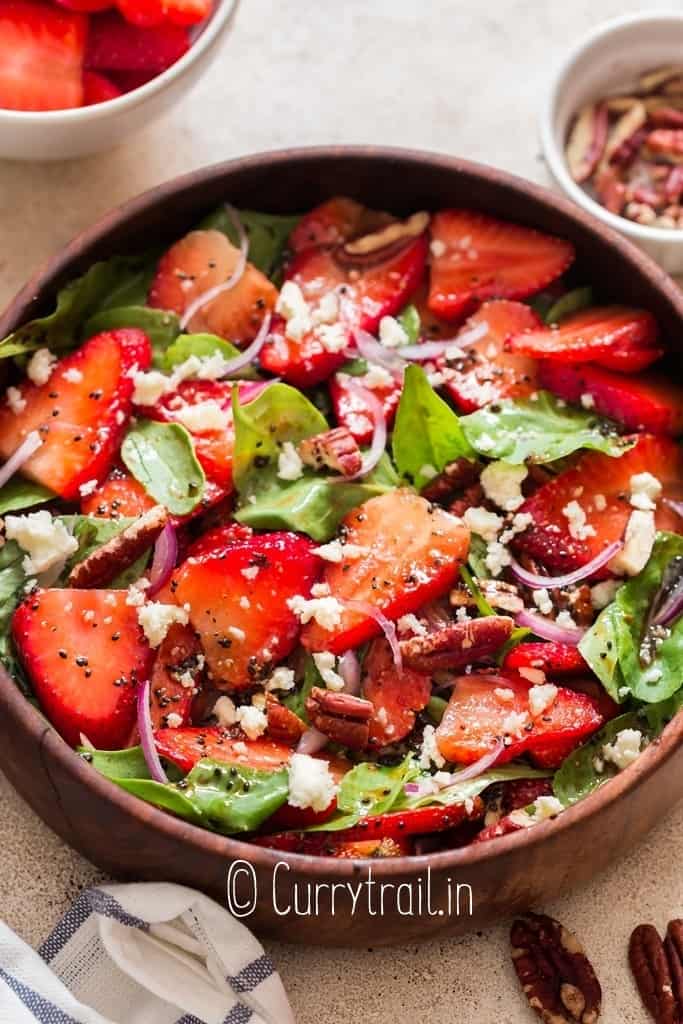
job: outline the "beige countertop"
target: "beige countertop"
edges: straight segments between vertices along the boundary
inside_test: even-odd
[[[112,205],[181,172],[238,155],[297,144],[378,142],[439,150],[498,165],[541,182],[547,181],[537,138],[537,112],[552,69],[572,41],[600,21],[625,12],[618,0],[497,0],[487,5],[457,0],[292,0],[243,0],[234,30],[224,41],[219,58],[192,94],[162,122],[110,152],[81,162],[41,165],[0,164],[0,305],[7,301],[33,268]],[[301,1024],[385,1024],[400,1022],[512,1024],[534,1019],[521,997],[509,960],[506,921],[499,926],[462,940],[386,950],[343,951],[269,945]],[[605,1024],[642,1024],[646,1021],[624,964],[628,935],[637,922],[650,920],[661,926],[682,911],[683,807],[679,806],[643,845],[591,884],[547,908],[582,937],[603,984]],[[3,829],[0,911],[6,922],[34,945],[43,938],[79,890],[97,877],[95,869],[51,834],[0,777]],[[658,0],[639,0],[640,11],[661,6]]]

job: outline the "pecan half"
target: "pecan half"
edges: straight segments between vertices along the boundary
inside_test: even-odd
[[[515,585],[499,580],[486,580],[478,579],[478,585],[481,593],[492,607],[515,614],[521,611],[524,607],[524,603]],[[464,584],[452,589],[449,596],[450,604],[455,607],[476,607],[476,601]]]
[[[428,501],[437,503],[448,504],[457,492],[462,490],[477,482],[482,468],[479,463],[461,457],[446,465],[443,470],[422,488],[421,493]]]
[[[513,627],[513,620],[506,616],[488,616],[463,622],[452,623],[425,636],[416,636],[400,641],[400,648],[405,666],[426,674],[442,669],[458,669],[492,657],[509,637]]]
[[[630,967],[644,1005],[658,1024],[677,1024],[678,1012],[669,965],[663,942],[656,928],[648,923],[637,926],[630,938],[628,955]]]
[[[679,66],[666,66],[650,71],[644,73],[639,76],[638,83],[639,91],[646,94],[661,90],[663,88],[665,92],[669,86],[674,82],[683,78],[683,68]]]
[[[338,247],[335,257],[341,265],[351,267],[368,267],[391,258],[403,249],[406,245],[425,231],[429,225],[430,215],[423,211],[414,214],[405,220],[393,222],[377,231],[364,235]]]
[[[344,476],[351,476],[357,473],[362,467],[362,456],[358,443],[346,427],[337,427],[301,441],[298,447],[299,455],[305,464],[317,470],[324,467],[328,467],[339,472]]]
[[[664,941],[664,947],[671,974],[673,995],[678,1007],[679,1019],[683,1016],[683,919],[674,919],[669,922],[666,937]]]
[[[368,744],[370,723],[374,708],[372,702],[348,694],[330,691],[314,686],[306,702],[306,710],[312,725],[334,742],[356,750],[364,749]]]
[[[168,521],[169,513],[163,505],[157,505],[144,513],[131,525],[91,553],[81,562],[74,566],[69,575],[68,582],[71,587],[82,588],[94,588],[109,583],[112,579],[129,566],[153,544]]]
[[[600,1014],[602,991],[593,968],[577,938],[558,921],[546,915],[529,913],[514,921],[511,930],[512,959],[518,977],[531,1006],[546,1024],[559,1024],[575,1022],[582,1024],[594,1024]]]
[[[606,143],[602,162],[603,166],[613,161],[617,153],[645,124],[647,120],[647,112],[642,102],[637,102],[619,118],[610,131]]]
[[[274,696],[270,693],[267,697],[266,709],[267,721],[267,731],[269,737],[294,747],[306,730],[306,726],[302,719],[290,709],[280,703]]]
[[[585,182],[593,172],[603,155],[608,133],[608,111],[606,105],[592,103],[583,107],[573,125],[566,148],[566,157],[570,172],[577,183]]]

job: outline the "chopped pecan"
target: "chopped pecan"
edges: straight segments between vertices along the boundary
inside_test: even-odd
[[[656,928],[649,924],[641,924],[633,931],[629,944],[629,964],[643,1003],[658,1024],[677,1024],[678,1012],[669,965],[663,942]]]
[[[647,120],[647,112],[642,102],[637,102],[622,114],[610,130],[605,147],[602,166],[605,166],[614,160],[615,156],[622,146],[632,138],[645,124]]]
[[[370,721],[373,714],[373,705],[370,701],[344,693],[334,692],[314,686],[306,702],[306,710],[312,725],[334,742],[355,750],[362,750],[368,745]]]
[[[575,1022],[579,1024],[594,1024],[599,1018],[602,996],[601,987],[591,964],[578,940],[558,921],[546,915],[529,913],[514,921],[511,930],[511,942],[513,963],[524,992],[531,1006],[546,1024],[559,1024]]]
[[[479,463],[460,457],[452,462],[448,463],[441,472],[426,484],[421,491],[422,496],[431,502],[446,504],[453,498],[456,493],[470,486],[478,481],[482,467]]]
[[[665,159],[671,163],[683,163],[683,129],[670,129],[658,128],[648,133],[646,141],[646,151],[651,156]]]
[[[638,85],[639,92],[647,94],[662,90],[666,91],[675,82],[680,82],[683,78],[683,68],[680,66],[666,66],[650,71],[644,73],[639,76]]]
[[[328,467],[339,472],[344,476],[351,476],[359,472],[362,467],[362,456],[358,443],[346,427],[337,427],[301,441],[298,447],[299,454],[303,462],[307,465],[317,469]]]
[[[71,587],[82,588],[94,588],[108,583],[137,559],[153,544],[168,521],[169,514],[166,508],[161,505],[157,505],[141,515],[135,522],[87,556],[83,561],[74,566],[69,575],[68,582]]]
[[[426,231],[430,218],[429,214],[423,211],[414,214],[403,221],[395,221],[378,230],[357,238],[337,248],[336,257],[339,263],[353,267],[365,267],[387,260],[403,249],[406,244]]]
[[[290,709],[280,703],[273,695],[269,694],[267,698],[266,708],[267,722],[267,731],[269,737],[294,747],[306,730],[306,726],[302,719]]]
[[[442,669],[458,669],[493,657],[512,632],[513,620],[505,616],[487,616],[481,618],[452,623],[424,636],[416,636],[400,641],[400,648],[405,666],[426,674]]]
[[[566,148],[566,157],[570,172],[577,183],[584,182],[590,177],[604,153],[608,130],[608,111],[605,104],[590,103],[583,107],[573,125]]]
[[[486,580],[478,579],[478,585],[481,593],[492,607],[515,614],[521,611],[524,607],[524,602],[519,595],[516,585],[494,579]],[[476,600],[465,585],[459,585],[451,591],[449,596],[450,604],[455,607],[476,607]]]
[[[672,107],[660,107],[650,113],[650,121],[658,127],[663,128],[683,128],[683,112]]]
[[[683,919],[674,919],[669,922],[666,937],[664,941],[664,947],[669,965],[672,981],[673,995],[678,1007],[679,1019],[683,1016]]]
[[[626,186],[619,176],[616,169],[610,165],[597,171],[595,182],[595,188],[599,200],[611,213],[620,214],[624,206],[626,194]]]
[[[448,510],[455,516],[462,517],[468,508],[480,506],[484,501],[484,494],[482,486],[479,482],[477,482],[466,488],[461,498],[455,499],[450,505]]]

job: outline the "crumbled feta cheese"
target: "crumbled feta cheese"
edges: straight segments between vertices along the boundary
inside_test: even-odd
[[[499,532],[503,525],[503,521],[501,517],[483,507],[470,507],[465,512],[463,518],[465,523],[469,529],[487,541],[495,541]]]
[[[293,689],[295,685],[295,674],[293,670],[285,666],[280,666],[274,670],[270,677],[265,684],[265,691],[272,692],[276,690],[288,691]]]
[[[309,307],[300,288],[295,282],[288,281],[283,284],[276,304],[275,311],[283,316],[286,322],[285,335],[295,341],[301,341],[305,334],[313,328],[313,322]]]
[[[564,805],[554,796],[538,796],[535,801],[530,812],[525,809],[516,810],[510,814],[510,818],[514,823],[527,827],[555,817],[561,813],[564,809]]]
[[[289,805],[303,809],[310,808],[317,812],[321,812],[327,809],[336,795],[338,790],[327,761],[304,754],[294,753],[290,759],[288,767],[289,779],[289,788],[288,801]]]
[[[325,294],[320,300],[317,307],[313,310],[312,317],[313,323],[317,325],[322,324],[330,324],[335,322],[339,315],[339,300],[336,293],[333,291]]]
[[[255,580],[261,568],[257,565],[248,567],[241,569],[240,571],[244,578],[250,581]]]
[[[30,575],[40,574],[62,563],[78,549],[78,543],[59,519],[53,518],[47,509],[19,516],[9,515],[5,516],[5,535],[7,539],[15,540],[26,553],[22,563],[25,572]]]
[[[267,717],[263,711],[252,704],[236,708],[235,717],[242,730],[250,740],[255,740],[265,732],[267,727]]]
[[[651,554],[656,534],[656,525],[653,511],[636,509],[631,513],[626,528],[623,548],[608,562],[608,567],[614,574],[634,576],[641,572],[647,563]]]
[[[70,367],[62,373],[62,378],[70,383],[80,383],[83,379],[83,373],[75,367]]]
[[[348,337],[347,328],[341,323],[327,325],[323,324],[316,329],[316,338],[326,352],[337,353],[343,350],[348,345]]]
[[[287,602],[288,606],[303,625],[314,619],[323,629],[329,631],[333,630],[340,625],[343,607],[335,597],[330,596],[318,597],[308,600],[300,595],[296,595]]]
[[[175,712],[171,712],[165,716],[165,720],[167,728],[179,728],[183,723],[183,719],[181,715]]]
[[[655,665],[653,665],[644,672],[642,677],[644,682],[647,684],[655,684],[661,680],[663,673],[661,669]]]
[[[430,244],[430,252],[433,257],[439,258],[445,254],[447,250],[445,243],[440,239],[433,239]]]
[[[324,582],[320,582],[313,585],[311,589],[311,595],[314,597],[324,597],[330,595],[331,591],[329,583]]]
[[[335,671],[336,667],[336,656],[332,653],[327,651],[315,653],[312,656],[316,667],[327,688],[334,691],[340,691],[344,689],[345,683],[344,679]]]
[[[407,344],[409,340],[407,333],[398,320],[390,316],[385,316],[380,320],[379,329],[379,340],[382,345],[388,348],[396,348]]]
[[[372,389],[379,388],[390,388],[394,383],[394,378],[388,370],[380,365],[371,363],[369,364],[367,373],[363,377],[363,385],[368,388]]]
[[[220,726],[227,727],[234,725],[237,721],[236,712],[236,707],[233,701],[230,697],[224,695],[218,698],[215,703],[213,709],[213,713],[216,717]]]
[[[466,607],[461,607],[456,610],[456,621],[461,623],[463,622],[470,621],[471,617],[468,612]]]
[[[620,581],[609,579],[595,585],[591,589],[591,603],[593,608],[600,611],[613,601],[616,594],[622,584]]]
[[[570,536],[577,540],[584,540],[591,536],[595,536],[596,529],[586,522],[586,513],[584,509],[576,500],[572,500],[561,510],[568,520]]]
[[[531,714],[535,718],[540,716],[554,704],[558,694],[558,689],[555,685],[548,683],[531,686],[528,695],[528,702]],[[543,677],[545,673],[540,673]]]
[[[485,563],[494,578],[498,576],[506,566],[510,565],[512,560],[511,555],[507,548],[499,541],[488,542]]]
[[[434,479],[438,474],[438,472],[434,466],[430,464],[426,464],[421,466],[419,471],[419,475],[427,481]]]
[[[543,615],[551,615],[554,609],[553,603],[550,597],[549,591],[545,588],[532,591],[532,597],[536,606]]]
[[[491,436],[485,433],[480,436],[477,443],[478,450],[485,452],[489,451],[495,447],[495,440]]]
[[[614,741],[603,745],[602,752],[605,760],[615,765],[619,770],[623,770],[635,761],[639,755],[643,736],[639,730],[629,729],[623,729],[615,736]]]
[[[21,392],[17,387],[9,386],[6,393],[8,406],[14,415],[19,415],[26,407],[27,402],[22,396]]]
[[[82,497],[86,497],[90,495],[97,489],[98,485],[97,479],[91,479],[79,486],[79,495]]]
[[[599,493],[594,496],[593,502],[595,509],[600,512],[605,510],[607,506],[607,502],[606,498],[604,494]]]
[[[573,629],[577,628],[577,625],[571,614],[568,610],[563,610],[558,613],[555,620],[556,624],[562,628]]]
[[[277,476],[281,479],[289,481],[294,481],[302,477],[303,473],[303,462],[292,442],[286,440],[283,445],[278,457],[278,467]]]
[[[528,475],[528,471],[525,465],[518,466],[499,461],[488,464],[481,474],[480,480],[486,496],[499,507],[506,511],[514,511],[525,501],[521,492],[521,484]]]
[[[662,490],[662,485],[660,481],[649,472],[642,473],[633,475],[630,479],[630,503],[634,508],[642,510],[654,510],[656,507],[656,501],[661,496]]]
[[[36,351],[31,358],[26,368],[27,375],[33,383],[40,386],[46,383],[49,379],[57,362],[57,358],[46,348],[41,348]]]
[[[432,765],[439,769],[443,768],[446,762],[439,749],[436,738],[436,731],[433,725],[428,725],[424,727],[422,744],[419,756],[419,766],[427,771]]]
[[[157,371],[142,372],[137,370],[133,377],[134,390],[133,395],[133,402],[138,406],[153,405],[169,390],[170,378]]]
[[[191,432],[196,433],[226,431],[230,425],[231,420],[229,412],[221,407],[213,398],[193,405],[186,405],[177,410],[175,414],[177,420]]]
[[[251,607],[251,603],[249,599],[246,595],[241,595],[239,602],[239,606],[243,609],[248,609]]]
[[[513,689],[497,687],[494,690],[494,695],[500,702],[505,704],[512,703],[516,697]]]
[[[529,716],[527,712],[518,712],[510,711],[502,721],[502,728],[505,734],[518,738],[522,738],[525,730],[525,726],[529,724]]]
[[[588,410],[593,409],[595,405],[595,401],[593,395],[589,393],[583,393],[580,397],[580,402],[583,408]]]
[[[164,604],[157,602],[149,602],[138,607],[137,616],[140,625],[150,646],[156,648],[163,642],[172,624],[186,625],[189,621],[189,616],[187,610],[176,605]]]
[[[246,637],[245,631],[236,626],[232,625],[228,627],[227,631],[230,636],[240,642],[244,641]]]
[[[418,636],[423,636],[427,634],[428,630],[414,613],[409,613],[399,618],[396,624],[399,634],[404,634],[411,633]]]
[[[528,667],[524,666],[518,669],[518,673],[529,682],[536,685],[542,685],[545,681],[545,673],[541,668],[535,667]]]
[[[344,547],[339,539],[335,539],[314,549],[312,553],[326,561],[334,563],[341,563],[344,557]]]

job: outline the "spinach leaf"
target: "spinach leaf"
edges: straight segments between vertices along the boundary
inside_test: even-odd
[[[288,237],[300,219],[298,215],[279,215],[239,209],[238,213],[249,239],[249,249],[248,258],[250,262],[267,276],[272,277],[281,265]],[[200,225],[200,229],[215,229],[225,234],[234,245],[238,245],[239,240],[233,224],[225,208],[221,206],[218,210],[206,217]]]
[[[196,457],[190,434],[184,427],[175,423],[161,423],[149,420],[140,420],[126,435],[121,448],[121,457],[127,468],[157,502],[164,505],[174,515],[184,515],[190,513],[202,499],[205,485],[204,472]]]
[[[440,724],[441,721],[448,705],[448,701],[437,696],[432,696],[429,701],[426,708],[427,713],[432,721],[437,725]]]
[[[115,520],[102,517],[94,517],[74,514],[59,517],[78,543],[78,548],[68,560],[60,577],[61,581],[65,583],[73,567],[87,558],[90,554],[134,523],[134,519],[125,517]],[[133,563],[116,576],[108,585],[113,589],[125,589],[143,574],[149,559],[150,550],[142,555]]]
[[[136,254],[115,257],[110,262],[113,266],[114,284],[97,306],[99,310],[116,309],[132,306],[146,306],[149,288],[155,275],[158,261],[164,250],[160,247]]]
[[[4,636],[8,633],[14,611],[24,596],[24,585],[28,579],[23,566],[23,561],[25,553],[19,546],[16,541],[11,540],[5,542],[0,551],[0,635]]]
[[[539,391],[534,401],[530,398],[501,401],[461,418],[460,422],[466,438],[475,450],[484,456],[514,464],[551,462],[584,448],[598,450],[616,458],[633,446],[633,441],[619,436],[613,423],[598,417],[589,411],[561,405],[549,392]]]
[[[629,695],[648,704],[668,699],[683,687],[683,617],[668,626],[661,637],[646,630],[648,613],[654,598],[660,588],[665,570],[672,560],[683,555],[683,536],[663,532],[657,534],[650,559],[641,573],[624,584],[618,591],[612,604],[605,608],[580,644],[580,650],[611,696],[619,702]]]
[[[15,476],[0,489],[0,515],[15,511],[32,507],[52,500],[57,496],[44,486],[19,476]]]
[[[140,306],[129,306],[106,309],[98,312],[88,319],[83,330],[83,336],[87,338],[100,332],[122,328],[139,328],[147,334],[152,344],[153,358],[155,365],[162,367],[164,363],[164,356],[168,348],[177,337],[180,331],[178,316],[172,312]]]
[[[403,388],[396,416],[392,445],[394,460],[400,474],[412,481],[417,489],[421,488],[448,463],[460,457],[474,458],[474,452],[463,432],[460,421],[454,411],[433,390],[423,369],[415,364],[406,367]]]
[[[612,779],[618,772],[616,766],[604,760],[602,756],[602,748],[604,744],[611,743],[619,732],[625,729],[632,729],[643,731],[645,724],[643,718],[636,712],[628,712],[607,723],[602,729],[569,755],[555,774],[553,781],[553,790],[556,797],[566,806],[570,806]]]
[[[397,316],[397,320],[403,328],[407,335],[409,344],[414,344],[419,340],[421,325],[421,320],[420,315],[415,305],[411,304],[405,307]]]
[[[396,804],[395,809],[414,809],[435,804],[447,806],[460,804],[479,795],[489,786],[499,782],[523,779],[546,778],[552,773],[539,769],[532,769],[528,765],[511,763],[498,768],[491,769],[474,778],[459,782],[455,773],[455,781],[449,786],[436,793],[423,796],[417,795],[404,795]]]
[[[487,545],[486,541],[477,534],[472,533],[470,539],[470,546],[468,556],[468,564],[474,576],[482,580],[489,579],[491,574],[486,565]]]
[[[239,350],[229,342],[215,335],[208,333],[198,333],[194,334],[180,334],[167,349],[164,356],[164,369],[170,371],[176,366],[183,363],[192,356],[203,358],[218,355],[227,361],[239,355]]]
[[[311,655],[306,653],[304,665],[303,678],[300,686],[282,697],[282,703],[300,718],[308,725],[309,721],[305,706],[305,702],[314,686],[324,687],[325,685]]]
[[[93,750],[82,747],[78,747],[78,753],[101,774],[111,779],[132,779],[145,780],[150,778],[149,770],[143,754],[142,747],[138,745],[134,747],[112,751]],[[172,781],[177,781],[182,778],[183,773],[169,762],[166,767],[167,774]]]
[[[548,309],[543,318],[547,324],[555,324],[570,315],[590,306],[593,301],[593,292],[591,286],[585,286],[569,291],[562,296]]]
[[[368,371],[368,363],[363,357],[356,357],[349,360],[340,368],[338,372],[350,376],[364,376]]]
[[[373,763],[362,763],[357,765],[343,777],[337,796],[338,812],[334,817],[318,826],[311,827],[310,831],[335,831],[353,826],[362,818],[390,812],[402,800],[405,783],[415,779],[421,774],[412,752],[400,764],[393,766],[385,766]]]

